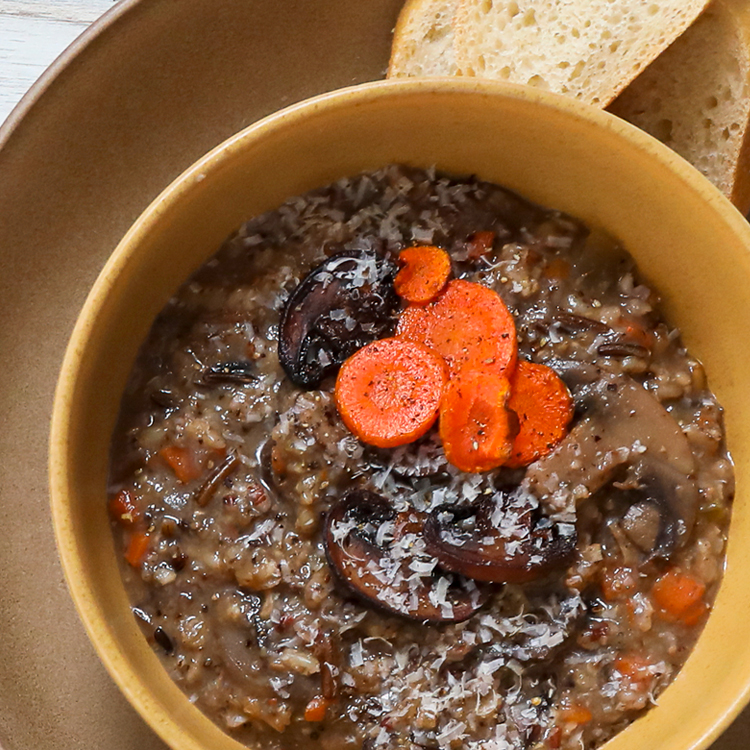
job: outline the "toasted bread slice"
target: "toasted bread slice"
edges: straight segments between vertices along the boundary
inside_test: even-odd
[[[454,23],[455,42],[454,48],[458,72],[462,74],[502,79],[540,87],[575,97],[588,103],[604,107],[643,69],[687,29],[706,7],[708,0],[459,0]]]
[[[457,0],[407,0],[399,16],[395,31],[387,77],[418,76],[449,76],[457,73],[454,51],[454,36],[453,25]]]
[[[610,111],[653,135],[693,164],[732,200],[743,213],[750,211],[750,135],[748,125],[750,117],[750,3],[746,0],[715,0],[704,14],[671,46],[632,82],[609,107]]]

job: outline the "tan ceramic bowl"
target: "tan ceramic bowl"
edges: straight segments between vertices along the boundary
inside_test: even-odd
[[[688,348],[704,361],[711,385],[725,408],[729,445],[736,462],[737,496],[731,527],[726,574],[714,610],[693,654],[658,706],[610,742],[607,750],[695,750],[707,747],[745,704],[750,690],[750,420],[747,375],[750,371],[750,227],[728,202],[692,168],[660,144],[612,116],[541,91],[486,82],[454,81],[379,82],[321,96],[260,121],[214,150],[170,186],[141,217],[119,245],[88,298],[69,345],[57,389],[51,436],[52,509],[59,550],[70,590],[89,635],[108,670],[134,706],[168,744],[181,750],[236,750],[241,747],[200,713],[172,682],[138,629],[120,579],[105,503],[109,444],[122,392],[137,351],[157,313],[179,286],[244,220],[276,206],[285,199],[343,176],[397,162],[477,175],[509,187],[542,204],[567,211],[616,235],[635,257],[644,275],[663,295],[668,318],[682,329]]]

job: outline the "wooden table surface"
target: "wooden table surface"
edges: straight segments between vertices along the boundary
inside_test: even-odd
[[[115,4],[115,0],[0,0],[0,124],[28,89],[56,57],[91,23]]]

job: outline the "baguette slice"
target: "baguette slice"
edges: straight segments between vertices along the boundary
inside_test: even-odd
[[[671,46],[632,82],[609,107],[610,111],[656,137],[694,165],[723,192],[744,214],[750,210],[750,41],[750,3],[746,0],[715,0],[705,13]]]
[[[454,36],[453,25],[457,0],[407,0],[399,16],[394,32],[394,37],[387,77],[422,76],[449,76],[458,74],[454,52]]]
[[[685,31],[707,6],[709,0],[459,0],[454,23],[455,35],[454,48],[458,72],[465,75],[503,79],[522,84],[533,85],[575,97],[588,103],[604,107],[644,68]]]

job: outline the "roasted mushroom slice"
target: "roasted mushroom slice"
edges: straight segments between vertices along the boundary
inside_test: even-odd
[[[467,619],[483,605],[487,596],[474,582],[436,569],[436,561],[424,551],[425,544],[421,533],[425,516],[415,511],[399,512],[382,496],[366,490],[352,490],[327,515],[324,537],[327,558],[340,583],[352,594],[391,613],[419,621],[442,622],[459,622]]]
[[[536,517],[533,499],[516,495],[498,508],[497,498],[486,498],[471,506],[435,509],[424,524],[424,533],[428,551],[435,556],[444,568],[479,581],[499,583],[526,583],[563,568],[574,552],[576,539],[575,528],[570,524],[553,524],[549,519]]]
[[[675,520],[676,544],[683,542],[694,524],[699,499],[694,480],[694,459],[686,438],[677,422],[651,393],[627,376],[602,373],[599,382],[583,390],[583,417],[552,453],[529,466],[523,485],[525,489],[558,510],[575,504],[590,496],[612,479],[616,469],[629,467],[644,484],[652,481],[648,476],[671,477],[659,482]]]
[[[282,313],[279,333],[278,352],[280,363],[293,383],[304,388],[315,388],[325,376],[334,372],[348,357],[371,341],[389,336],[395,327],[395,312],[400,304],[392,283],[397,270],[394,264],[371,249],[347,251],[331,256],[307,275],[290,295]]]

